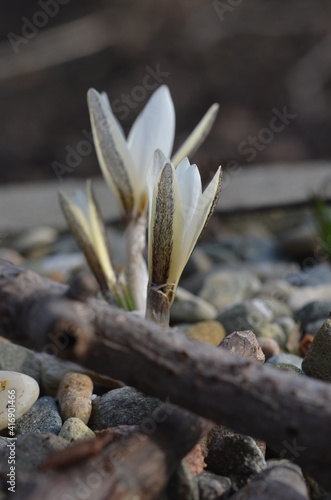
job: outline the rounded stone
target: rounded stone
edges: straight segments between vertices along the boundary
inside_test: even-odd
[[[216,474],[231,478],[233,489],[237,490],[248,482],[251,476],[266,469],[266,462],[262,453],[253,438],[243,435],[235,434],[231,436],[226,436],[220,441],[210,448],[206,461],[208,468]]]
[[[62,420],[57,408],[55,400],[47,395],[37,400],[37,402],[31,407],[29,411],[16,421],[16,430],[17,434],[24,434],[33,432],[36,433],[47,433],[58,434],[62,426]]]
[[[294,366],[300,369],[302,368],[302,363],[303,359],[301,357],[294,354],[286,353],[280,353],[276,355],[275,355],[268,359],[267,363],[270,364],[286,364]]]
[[[60,384],[58,394],[60,413],[64,421],[65,420],[72,417],[80,418],[86,425],[88,422],[91,414],[92,406],[91,398],[93,391],[93,383],[89,376],[79,373],[73,373],[69,372],[64,375]]]
[[[79,418],[72,417],[67,419],[64,423],[58,435],[63,438],[70,442],[75,442],[93,438],[95,437],[95,433],[91,429],[85,425],[83,421]]]
[[[265,355],[265,359],[267,360],[273,356],[279,354],[280,351],[279,344],[273,339],[265,337],[258,337],[258,341],[261,348]]]
[[[270,323],[266,325],[265,325],[258,331],[257,335],[275,340],[277,342],[281,349],[285,348],[287,340],[287,337],[284,331],[279,324],[275,323]]]
[[[224,339],[226,333],[222,325],[217,321],[205,321],[196,323],[188,327],[184,332],[189,338],[197,340],[216,346]]]
[[[202,289],[199,295],[205,300],[213,305],[218,309],[222,309],[231,305],[235,305],[251,297],[259,291],[261,284],[258,278],[253,274],[247,271],[220,271],[210,275],[206,280]]]
[[[39,396],[39,385],[33,378],[17,372],[9,371],[0,371],[0,430],[7,428],[12,423],[15,427],[15,435],[17,431],[17,420],[28,412]]]
[[[174,323],[188,322],[192,323],[209,320],[214,320],[217,315],[217,311],[214,306],[201,298],[196,296],[182,288],[178,287],[175,299],[170,311],[171,322]]]
[[[92,411],[89,426],[92,430],[101,430],[110,427],[115,427],[121,425],[139,425],[146,424],[146,427],[156,425],[150,414],[161,404],[158,399],[146,396],[135,389],[130,387],[123,387],[125,388],[115,389],[95,398],[92,402]]]

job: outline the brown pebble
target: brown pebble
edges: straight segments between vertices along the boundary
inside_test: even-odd
[[[88,422],[91,414],[92,406],[91,398],[93,390],[93,382],[87,375],[69,372],[64,375],[59,386],[58,396],[60,413],[64,421],[72,417],[80,418],[86,425]]]
[[[258,341],[261,348],[265,356],[266,360],[275,355],[279,354],[280,350],[279,345],[276,340],[270,338],[264,337],[258,337]]]
[[[306,356],[309,350],[314,338],[314,336],[310,334],[305,334],[300,344],[300,354],[301,352],[302,356]]]
[[[197,444],[184,458],[185,463],[190,469],[194,476],[195,475],[201,474],[206,466],[206,464],[204,460],[204,457],[200,444]]]
[[[218,346],[244,358],[254,359],[263,364],[265,360],[265,356],[254,333],[248,329],[244,331],[236,331],[227,336]]]

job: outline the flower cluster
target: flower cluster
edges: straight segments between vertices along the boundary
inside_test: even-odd
[[[134,123],[127,138],[113,112],[106,94],[90,89],[88,93],[88,104],[96,152],[103,176],[115,195],[123,218],[127,226],[127,284],[120,285],[112,267],[105,228],[89,182],[86,195],[79,193],[71,199],[61,193],[60,202],[69,226],[81,247],[104,295],[113,291],[119,303],[124,307],[146,310],[146,317],[167,325],[169,319],[169,310],[174,298],[180,276],[193,250],[199,236],[213,211],[219,197],[221,185],[221,172],[220,167],[207,188],[203,191],[197,165],[191,165],[187,157],[193,155],[208,134],[215,120],[218,110],[218,104],[213,104],[187,139],[171,159],[175,130],[175,111],[168,87],[163,85],[156,90]],[[143,255],[147,221],[148,225],[148,273]]]

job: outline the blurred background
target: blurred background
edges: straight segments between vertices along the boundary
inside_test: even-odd
[[[123,0],[89,2],[85,0],[16,0],[12,2],[2,2],[0,21],[0,93],[1,115],[0,152],[0,183],[57,179],[58,164],[67,167],[66,158],[68,152],[81,151],[63,175],[72,178],[99,175],[99,169],[94,151],[87,143],[90,127],[86,102],[86,92],[90,87],[105,90],[126,133],[152,93],[152,82],[163,83],[169,86],[175,104],[177,121],[176,146],[181,143],[213,102],[220,102],[219,116],[210,136],[194,159],[204,172],[205,180],[219,163],[228,169],[233,159],[248,167],[251,163],[286,162],[331,158],[331,2],[327,0],[215,0],[170,0],[166,2]],[[285,110],[291,117],[281,131],[270,134],[261,130],[270,129],[271,118]],[[248,146],[255,136],[258,140],[249,154]]]

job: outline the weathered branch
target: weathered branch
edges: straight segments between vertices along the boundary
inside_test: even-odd
[[[285,458],[292,458],[327,488],[331,486],[330,468],[331,464],[331,388],[329,384],[304,377],[288,374],[233,355],[223,350],[188,339],[181,333],[160,327],[131,314],[127,314],[97,300],[90,300],[85,304],[61,299],[61,308],[58,312],[58,322],[53,318],[49,323],[47,317],[42,325],[34,320],[41,315],[39,302],[43,304],[59,298],[66,287],[52,285],[32,272],[20,271],[13,265],[0,261],[0,329],[7,338],[42,350],[45,345],[56,344],[58,356],[73,360],[89,368],[122,380],[146,393],[163,398],[240,432],[264,439],[268,445]],[[71,320],[65,331],[61,330],[52,339],[53,331],[45,329],[45,325],[60,324],[62,316]]]
[[[110,443],[97,455],[72,467],[45,477],[38,476],[32,479],[29,485],[23,485],[21,490],[18,490],[18,499],[31,500],[56,500],[60,498],[80,498],[80,494],[87,500],[97,498],[120,500],[138,498],[142,500],[159,499],[161,493],[164,489],[170,476],[179,464],[180,460],[191,450],[201,437],[205,427],[204,422],[196,416],[184,410],[168,405],[163,405],[154,411],[151,419],[154,424],[153,431],[150,435],[136,433],[128,436],[115,443]],[[65,455],[68,450],[63,450],[57,455]],[[27,487],[30,495],[27,495]]]

